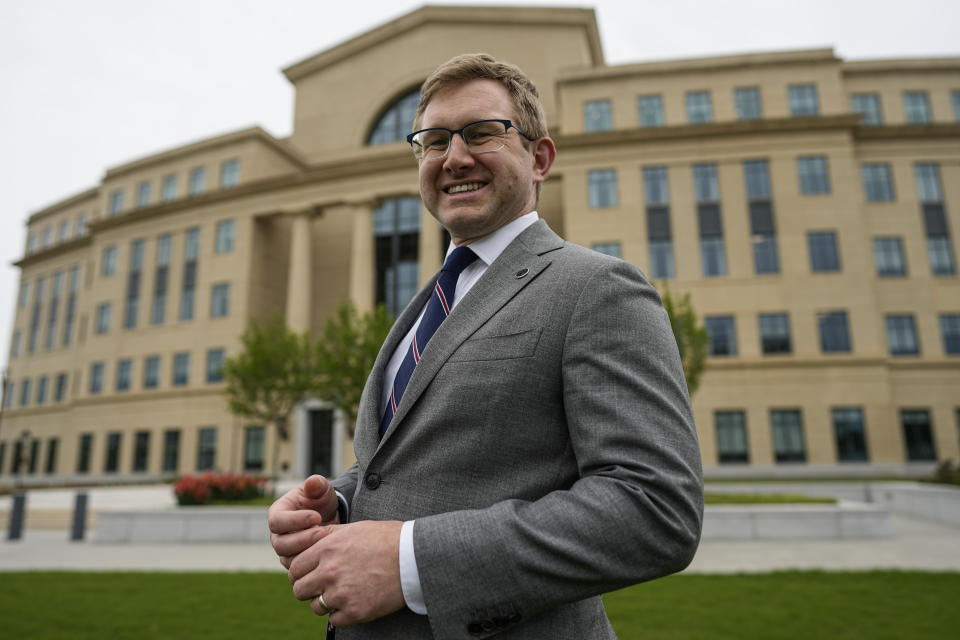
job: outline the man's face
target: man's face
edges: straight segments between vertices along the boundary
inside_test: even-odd
[[[456,245],[463,245],[487,235],[522,215],[534,210],[536,203],[536,184],[545,179],[555,154],[553,143],[548,137],[530,143],[530,149],[524,147],[524,140],[516,130],[509,129],[505,147],[495,152],[472,155],[460,135],[453,136],[447,156],[438,160],[421,160],[419,168],[419,187],[422,200],[434,217],[447,229]],[[470,81],[443,89],[432,98],[424,111],[420,128],[443,127],[454,130],[474,121],[490,119],[507,119],[517,124],[512,102],[506,89],[496,81],[483,79]]]

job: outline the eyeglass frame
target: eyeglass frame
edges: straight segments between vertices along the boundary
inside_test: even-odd
[[[504,144],[499,148],[486,151],[473,151],[469,143],[464,135],[464,130],[474,125],[489,122],[498,122],[504,125],[504,135],[505,137],[511,128],[515,129],[519,134],[529,141],[534,141],[535,139],[526,134],[509,119],[484,119],[468,123],[459,129],[453,130],[443,127],[431,127],[415,131],[405,137],[412,149],[417,160],[421,162],[429,159],[425,157],[417,157],[416,151],[414,145],[414,137],[418,134],[429,131],[437,131],[442,130],[450,133],[450,142],[443,154],[437,157],[432,157],[428,160],[440,160],[445,158],[449,154],[453,139],[455,135],[459,134],[470,154],[479,154],[496,152],[502,149],[506,144],[506,138],[504,138]]]

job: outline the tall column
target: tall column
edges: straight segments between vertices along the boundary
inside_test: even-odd
[[[419,259],[420,283],[422,284],[430,277],[440,269],[443,263],[443,255],[448,247],[442,245],[442,230],[436,219],[430,213],[425,206],[421,206],[421,219],[419,239]]]
[[[292,215],[292,222],[287,287],[286,310],[286,322],[292,331],[301,332],[309,330],[311,325],[312,286],[311,275],[311,234],[312,230],[311,220],[314,213],[313,208]]]
[[[350,251],[348,295],[360,312],[372,311],[375,294],[375,260],[373,226],[372,202],[344,205],[349,211],[351,218],[351,244]]]

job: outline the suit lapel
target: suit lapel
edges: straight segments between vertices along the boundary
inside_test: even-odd
[[[433,336],[414,370],[394,418],[380,444],[387,441],[434,378],[439,370],[456,349],[545,269],[552,262],[545,254],[562,246],[563,242],[541,219],[514,239],[455,307]],[[416,307],[417,313],[426,301],[425,297]]]

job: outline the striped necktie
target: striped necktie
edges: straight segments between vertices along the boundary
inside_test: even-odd
[[[477,255],[467,247],[458,247],[449,255],[444,264],[415,335],[395,377],[389,401],[382,417],[379,433],[382,439],[396,411],[413,371],[430,339],[443,321],[449,314],[453,305],[457,281],[461,272],[477,259]]]

